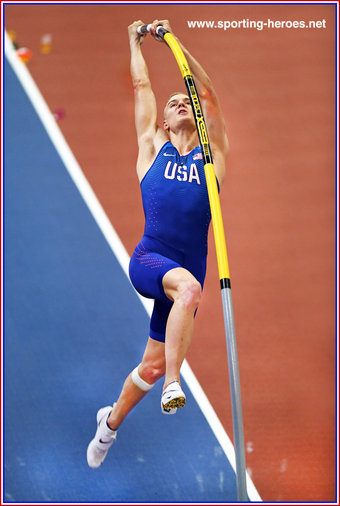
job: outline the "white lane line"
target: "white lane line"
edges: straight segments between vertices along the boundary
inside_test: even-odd
[[[130,257],[97,198],[59,128],[53,116],[26,66],[17,56],[7,33],[5,33],[5,54],[7,58],[36,111],[50,138],[73,181],[83,198],[129,281],[128,269]],[[235,472],[235,457],[234,448],[228,436],[203,390],[188,363],[184,361],[181,371],[183,377],[200,407],[214,434],[226,455]],[[247,472],[247,483],[248,495],[251,501],[262,501],[250,477]],[[153,305],[151,300],[138,296],[150,317]]]

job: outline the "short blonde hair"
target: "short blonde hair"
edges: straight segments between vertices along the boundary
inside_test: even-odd
[[[182,94],[187,95],[187,94],[181,91],[177,91],[172,93],[171,93],[167,100],[166,104],[169,103],[170,99],[174,96],[181,94],[182,96]]]

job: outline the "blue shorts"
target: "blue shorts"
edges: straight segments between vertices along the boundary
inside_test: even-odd
[[[139,293],[145,297],[155,299],[153,312],[151,317],[150,326],[150,337],[158,341],[165,342],[165,333],[168,316],[173,303],[166,295],[164,291],[162,281],[164,276],[169,270],[180,267],[187,269],[200,283],[203,288],[206,271],[206,256],[189,254],[183,253],[167,245],[148,236],[144,236],[136,247],[130,261],[129,269],[129,273],[132,284]]]

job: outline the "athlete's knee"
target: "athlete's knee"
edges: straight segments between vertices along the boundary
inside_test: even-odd
[[[200,283],[196,279],[192,277],[193,278],[183,280],[179,285],[178,290],[178,294],[176,298],[182,303],[187,310],[195,310],[198,306],[200,302],[202,289]]]
[[[162,360],[142,362],[139,369],[141,377],[148,383],[153,385],[155,383],[162,377],[164,376],[165,372],[165,360],[166,359]]]

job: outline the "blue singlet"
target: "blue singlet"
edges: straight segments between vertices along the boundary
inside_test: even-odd
[[[141,188],[145,219],[145,228],[143,237],[137,246],[131,259],[129,272],[132,283],[138,292],[146,297],[156,299],[150,325],[150,337],[159,341],[165,342],[166,322],[173,303],[165,294],[162,283],[163,276],[172,268],[182,267],[190,271],[203,287],[206,270],[207,240],[209,226],[211,218],[210,209],[201,151],[200,147],[194,148],[189,154],[181,156],[178,150],[168,141],[161,149],[152,165],[141,182]]]

